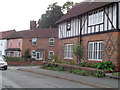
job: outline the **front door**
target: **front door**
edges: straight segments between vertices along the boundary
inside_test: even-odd
[[[36,52],[36,60],[43,60],[43,53],[41,52]]]

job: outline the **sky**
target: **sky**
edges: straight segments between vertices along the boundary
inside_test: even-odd
[[[48,5],[54,3],[54,2],[58,2],[58,5],[62,6],[64,3],[68,1],[68,0],[4,0],[0,0],[0,32],[2,31],[6,31],[15,29],[16,31],[25,30],[29,29],[30,25],[30,21],[33,20],[38,21],[42,14],[46,12],[45,11],[47,10]],[[73,0],[76,4],[77,3],[81,1],[83,0]],[[69,0],[69,1],[73,1],[71,0]]]

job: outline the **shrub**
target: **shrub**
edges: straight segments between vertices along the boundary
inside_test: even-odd
[[[22,59],[19,57],[6,57],[6,60],[16,61],[20,61]]]
[[[73,52],[78,58],[79,62],[77,63],[80,63],[82,59],[84,54],[84,50],[82,45],[78,44],[76,44],[76,46],[75,44],[73,48]]]
[[[109,71],[113,71],[115,67],[112,63],[111,61],[109,61],[105,62],[95,63],[93,64],[94,68],[99,69],[108,70]]]
[[[83,75],[85,76],[90,74],[88,71],[79,69],[75,69],[71,70],[68,72],[76,74]]]
[[[23,57],[24,58],[31,58],[30,53],[29,47],[25,52],[25,53]]]
[[[99,77],[105,77],[105,74],[99,71],[97,72],[92,74],[92,76]]]

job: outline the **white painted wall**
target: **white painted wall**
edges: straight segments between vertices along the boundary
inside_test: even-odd
[[[0,52],[2,52],[2,55],[5,55],[5,51],[7,48],[7,40],[5,39],[1,40],[0,41]]]

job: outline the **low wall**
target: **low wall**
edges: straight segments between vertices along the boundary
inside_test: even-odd
[[[69,70],[76,69],[80,69],[88,71],[94,73],[100,71],[104,73],[109,73],[111,71],[101,70],[87,67],[82,67],[73,65],[63,64],[57,63],[53,63],[56,64],[59,68],[59,66],[63,66],[65,68],[63,69]],[[50,62],[48,62],[51,64],[54,64]]]
[[[15,61],[9,60],[11,61],[7,61],[8,65],[13,66],[22,66],[35,65],[42,65],[44,63],[41,61],[33,61],[35,62],[27,61]]]

